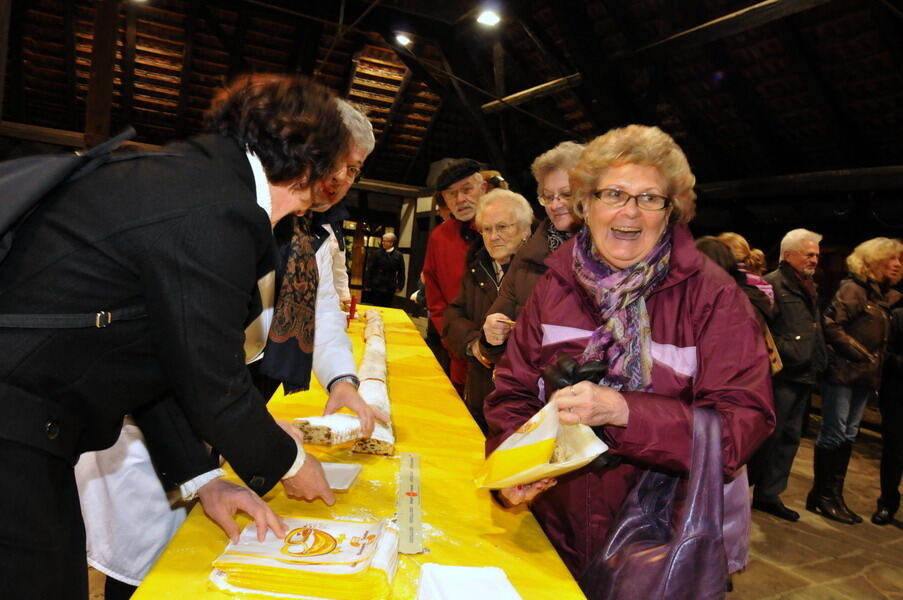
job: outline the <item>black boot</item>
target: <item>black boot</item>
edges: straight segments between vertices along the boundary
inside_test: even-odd
[[[806,504],[806,509],[824,516],[829,519],[848,524],[856,523],[844,510],[833,493],[834,475],[837,469],[839,448],[823,448],[817,445],[814,448],[814,475],[813,486],[807,497]]]
[[[860,523],[864,520],[848,507],[843,496],[843,491],[845,479],[852,453],[852,442],[847,442],[838,447],[838,462],[837,469],[834,480],[834,493],[839,505],[848,513],[855,523]]]

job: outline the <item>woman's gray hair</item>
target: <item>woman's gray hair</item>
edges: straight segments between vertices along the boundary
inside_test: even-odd
[[[339,113],[345,126],[349,131],[352,142],[366,152],[368,156],[375,147],[375,139],[372,125],[361,108],[343,99],[337,98],[336,102]]]
[[[782,260],[785,252],[798,250],[803,241],[811,241],[818,244],[822,241],[823,237],[822,235],[803,228],[799,228],[789,231],[783,238],[780,245],[780,253]]]
[[[584,145],[573,141],[565,141],[540,155],[534,160],[531,166],[531,172],[537,183],[537,194],[542,194],[543,190],[543,180],[553,171],[559,169],[568,171],[576,165],[580,156],[584,149]]]
[[[516,223],[521,229],[525,230],[529,233],[530,226],[533,220],[533,212],[527,200],[520,194],[507,190],[497,188],[481,196],[477,204],[475,219],[478,228],[482,228],[482,218],[484,210],[490,205],[499,202],[506,202],[511,204],[514,210]]]

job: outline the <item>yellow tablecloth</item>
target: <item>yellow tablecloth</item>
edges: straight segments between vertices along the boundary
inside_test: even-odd
[[[502,568],[524,600],[585,598],[528,510],[505,511],[495,504],[486,490],[477,490],[472,479],[483,458],[483,437],[406,314],[396,309],[381,309],[386,327],[388,351],[389,386],[396,438],[396,451],[418,453],[421,458],[422,492],[425,554],[402,555],[392,597],[397,600],[416,598],[420,564],[428,562],[467,566],[496,566]],[[228,539],[197,505],[133,598],[139,600],[214,598],[225,599],[231,597],[208,589],[207,582],[212,560],[221,553]],[[276,512],[284,516],[329,518],[362,517],[390,518],[394,516],[399,459],[350,453],[350,446],[328,449],[311,446],[307,449],[324,461],[360,463],[364,468],[350,492],[337,494],[337,502],[333,507],[289,499],[279,485],[264,498]],[[317,385],[310,391],[285,397],[278,393],[268,404],[273,415],[284,419],[321,414],[327,394]],[[349,330],[358,362],[363,351],[362,324],[354,321]]]

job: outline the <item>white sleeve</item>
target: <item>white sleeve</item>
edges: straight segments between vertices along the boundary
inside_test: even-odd
[[[333,251],[333,271],[334,283],[339,299],[344,302],[351,302],[351,297],[349,283],[349,279],[346,264],[346,256],[333,235],[330,235],[329,242]]]
[[[312,364],[313,371],[319,382],[325,387],[337,377],[356,373],[351,341],[346,332],[346,315],[341,310],[333,279],[333,254],[328,241],[322,244],[316,253],[319,278],[316,299],[314,344]],[[332,236],[332,228],[327,226]]]

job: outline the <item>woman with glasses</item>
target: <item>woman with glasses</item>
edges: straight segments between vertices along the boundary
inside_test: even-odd
[[[467,266],[458,296],[445,310],[443,337],[451,353],[467,362],[467,373],[464,391],[464,401],[481,430],[485,433],[485,420],[483,416],[483,400],[491,389],[492,364],[483,357],[479,344],[481,327],[487,310],[496,299],[504,276],[513,255],[529,236],[533,213],[526,199],[521,195],[502,189],[496,189],[481,197],[477,205],[475,219],[476,225],[482,236],[483,245],[472,245],[467,255]]]
[[[487,452],[493,449],[548,402],[542,382],[542,371],[564,353],[580,362],[605,361],[609,371],[597,384],[585,381],[553,393],[561,423],[589,425],[610,447],[609,453],[623,460],[601,470],[582,469],[563,476],[499,491],[508,505],[527,503],[568,567],[591,597],[606,597],[607,592],[589,589],[585,578],[587,568],[604,543],[615,518],[643,469],[687,473],[692,449],[692,406],[712,407],[720,415],[724,476],[732,477],[774,427],[768,358],[757,319],[739,287],[729,275],[699,253],[687,225],[695,213],[694,178],[685,156],[672,138],[656,127],[633,125],[611,131],[589,143],[571,173],[571,185],[586,226],[546,260],[548,268],[520,315],[494,377],[495,391],[486,399],[485,414],[489,427]],[[748,525],[749,507],[744,488],[737,536],[726,536],[727,563],[733,572],[745,560],[744,523]],[[721,510],[711,515],[712,522],[722,524]]]
[[[499,360],[505,349],[508,336],[519,313],[540,277],[546,270],[545,259],[573,235],[583,222],[573,212],[568,170],[575,166],[584,146],[574,142],[564,142],[534,159],[531,169],[537,184],[538,200],[545,210],[547,216],[513,259],[508,274],[503,283],[497,299],[490,308],[482,327],[481,349],[485,357],[494,364]]]

